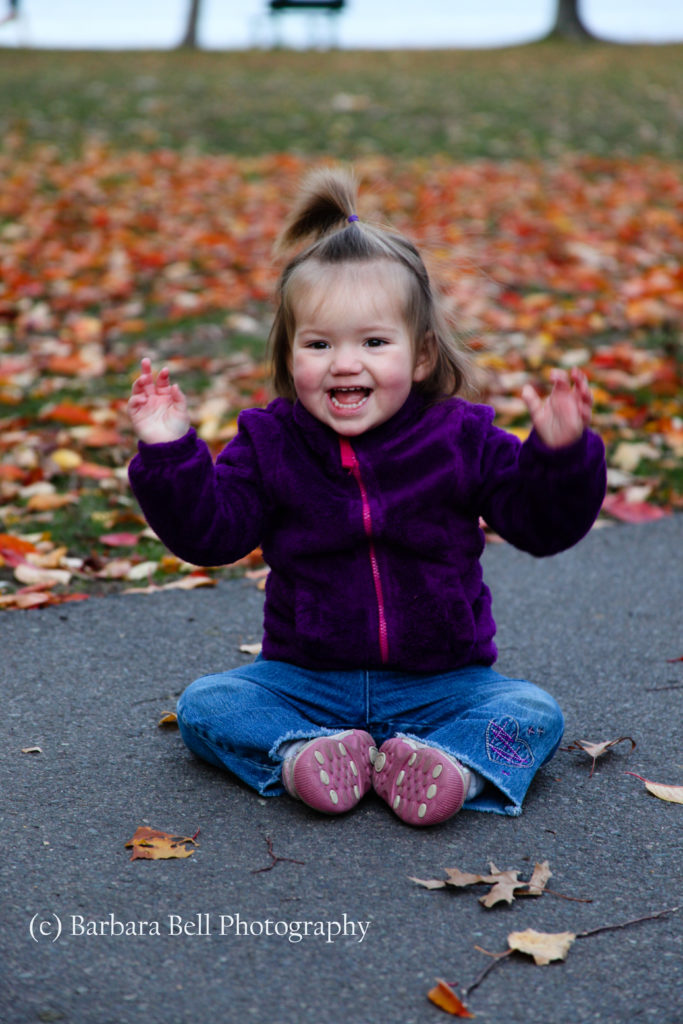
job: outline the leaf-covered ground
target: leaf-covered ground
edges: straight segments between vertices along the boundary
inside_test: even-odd
[[[164,134],[142,147],[130,125],[124,139],[114,106],[133,102],[139,85],[133,82],[102,102],[102,128],[95,135],[92,110],[60,119],[37,101],[44,82],[27,89],[31,114],[7,116],[0,168],[0,607],[29,607],[123,586],[203,583],[147,533],[127,487],[126,464],[135,447],[124,407],[141,355],[169,364],[191,398],[194,423],[216,451],[233,435],[239,409],[270,399],[263,357],[276,273],[270,249],[301,174],[325,154],[339,153],[306,124],[298,136],[295,125],[311,111],[296,102],[287,122],[292,139],[309,140],[310,156],[295,155],[296,144],[257,156],[158,145]],[[683,438],[680,365],[683,312],[683,168],[674,132],[654,155],[630,150],[622,125],[623,155],[597,155],[552,145],[555,135],[527,94],[528,132],[543,140],[541,157],[520,138],[515,159],[461,158],[431,142],[428,157],[404,156],[397,144],[385,154],[351,154],[363,183],[361,215],[390,222],[420,243],[448,297],[456,327],[476,352],[483,399],[495,405],[500,425],[525,433],[528,421],[519,394],[527,380],[543,385],[552,366],[582,366],[596,395],[595,422],[608,447],[611,486],[605,512],[616,518],[644,519],[681,507]],[[410,116],[395,138],[409,139],[409,127],[443,116],[428,66],[412,65],[413,77],[392,100],[396,117],[404,103]],[[284,56],[258,92],[252,66],[267,55],[232,56],[227,89],[243,74],[266,109],[279,74],[302,83],[291,66],[303,57]],[[541,54],[528,73],[553,82],[543,48],[504,54],[501,74],[515,67],[521,105],[529,83],[519,70],[523,52]],[[336,99],[341,119],[367,114],[373,104],[356,82]],[[651,50],[638,66],[645,104],[627,114],[638,121],[655,91]],[[196,129],[207,139],[208,84],[197,79]],[[603,115],[629,106],[616,88],[594,100]],[[268,117],[253,122],[254,152],[268,150]],[[166,132],[164,114],[148,104],[142,112],[150,131]],[[602,52],[588,48],[571,68],[575,81]],[[334,55],[331,79],[360,55]],[[660,102],[673,115],[677,100],[661,85]],[[197,57],[182,58],[188,88]],[[84,75],[93,55],[79,55],[73,66]],[[388,54],[388,70],[411,58]],[[567,139],[576,127],[567,110]],[[491,118],[501,113],[489,95]],[[664,60],[660,77],[674,76]]]

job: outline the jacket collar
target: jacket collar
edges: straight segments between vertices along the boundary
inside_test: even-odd
[[[395,434],[401,432],[420,417],[425,407],[425,400],[416,388],[413,388],[402,407],[388,420],[368,431],[350,439],[355,450],[371,452],[375,450]],[[328,456],[339,451],[339,435],[331,428],[317,419],[297,400],[293,407],[293,417],[308,445],[319,454]]]

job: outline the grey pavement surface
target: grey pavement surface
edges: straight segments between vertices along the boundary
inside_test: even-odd
[[[503,545],[489,545],[484,561],[499,629],[500,671],[532,679],[556,694],[567,716],[566,742],[634,737],[637,749],[624,743],[600,760],[592,779],[587,756],[563,751],[539,774],[519,819],[464,812],[442,826],[421,830],[404,825],[372,794],[350,815],[326,818],[285,797],[266,800],[187,753],[177,732],[157,728],[159,716],[193,677],[243,662],[239,644],[259,639],[262,595],[251,582],[230,579],[211,590],[114,597],[0,616],[2,719],[2,880],[0,1021],[5,1022],[63,1021],[72,1024],[210,1021],[280,1024],[342,1020],[357,1024],[435,1022],[449,1019],[425,998],[437,976],[468,987],[489,961],[475,946],[502,952],[510,930],[585,931],[683,904],[682,855],[683,807],[651,797],[628,770],[661,782],[683,782],[683,661],[681,620],[683,516],[647,525],[597,528],[576,549],[541,562]],[[499,963],[467,1000],[477,1020],[529,1024],[612,1022],[683,1023],[683,909],[677,914],[576,940],[566,962],[540,967],[519,956]],[[449,866],[482,873],[490,861],[528,877],[535,862],[548,859],[553,873],[550,889],[593,902],[573,902],[550,894],[486,911],[474,890],[426,891],[408,879],[441,877]],[[199,847],[189,860],[131,862],[124,844],[142,823],[181,835],[199,831]],[[112,922],[155,922],[161,934],[111,934]],[[312,921],[326,933],[289,941],[297,922]],[[282,858],[270,872],[266,836]],[[86,921],[102,933],[82,935]]]

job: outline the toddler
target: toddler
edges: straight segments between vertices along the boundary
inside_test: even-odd
[[[237,433],[214,462],[207,447],[191,428],[184,396],[165,368],[155,377],[146,358],[128,404],[140,449],[130,465],[130,483],[150,525],[174,554],[196,565],[227,565],[261,545],[268,566],[262,653],[252,664],[199,679],[186,688],[178,703],[178,723],[186,746],[206,761],[229,770],[265,796],[286,792],[321,812],[348,812],[372,788],[400,819],[412,825],[436,825],[465,807],[517,815],[534,774],[556,751],[563,733],[563,714],[554,699],[534,684],[498,674],[490,593],[482,578],[480,516],[508,542],[539,557],[573,546],[591,527],[604,497],[605,465],[603,442],[588,427],[592,400],[584,374],[558,372],[546,401],[529,386],[522,392],[534,425],[525,443],[493,425],[493,410],[456,396],[470,383],[469,361],[452,337],[421,257],[411,241],[358,219],[354,178],[329,168],[309,177],[280,239],[285,250],[300,246],[281,274],[278,306],[270,338],[276,398],[267,408],[241,412]]]

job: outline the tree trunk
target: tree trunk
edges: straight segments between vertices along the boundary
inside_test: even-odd
[[[557,0],[555,22],[548,37],[577,41],[595,39],[594,35],[586,26],[582,19],[579,9],[579,0]]]
[[[197,49],[197,33],[201,2],[201,0],[190,0],[190,4],[185,32],[184,36],[179,45],[180,48]]]

